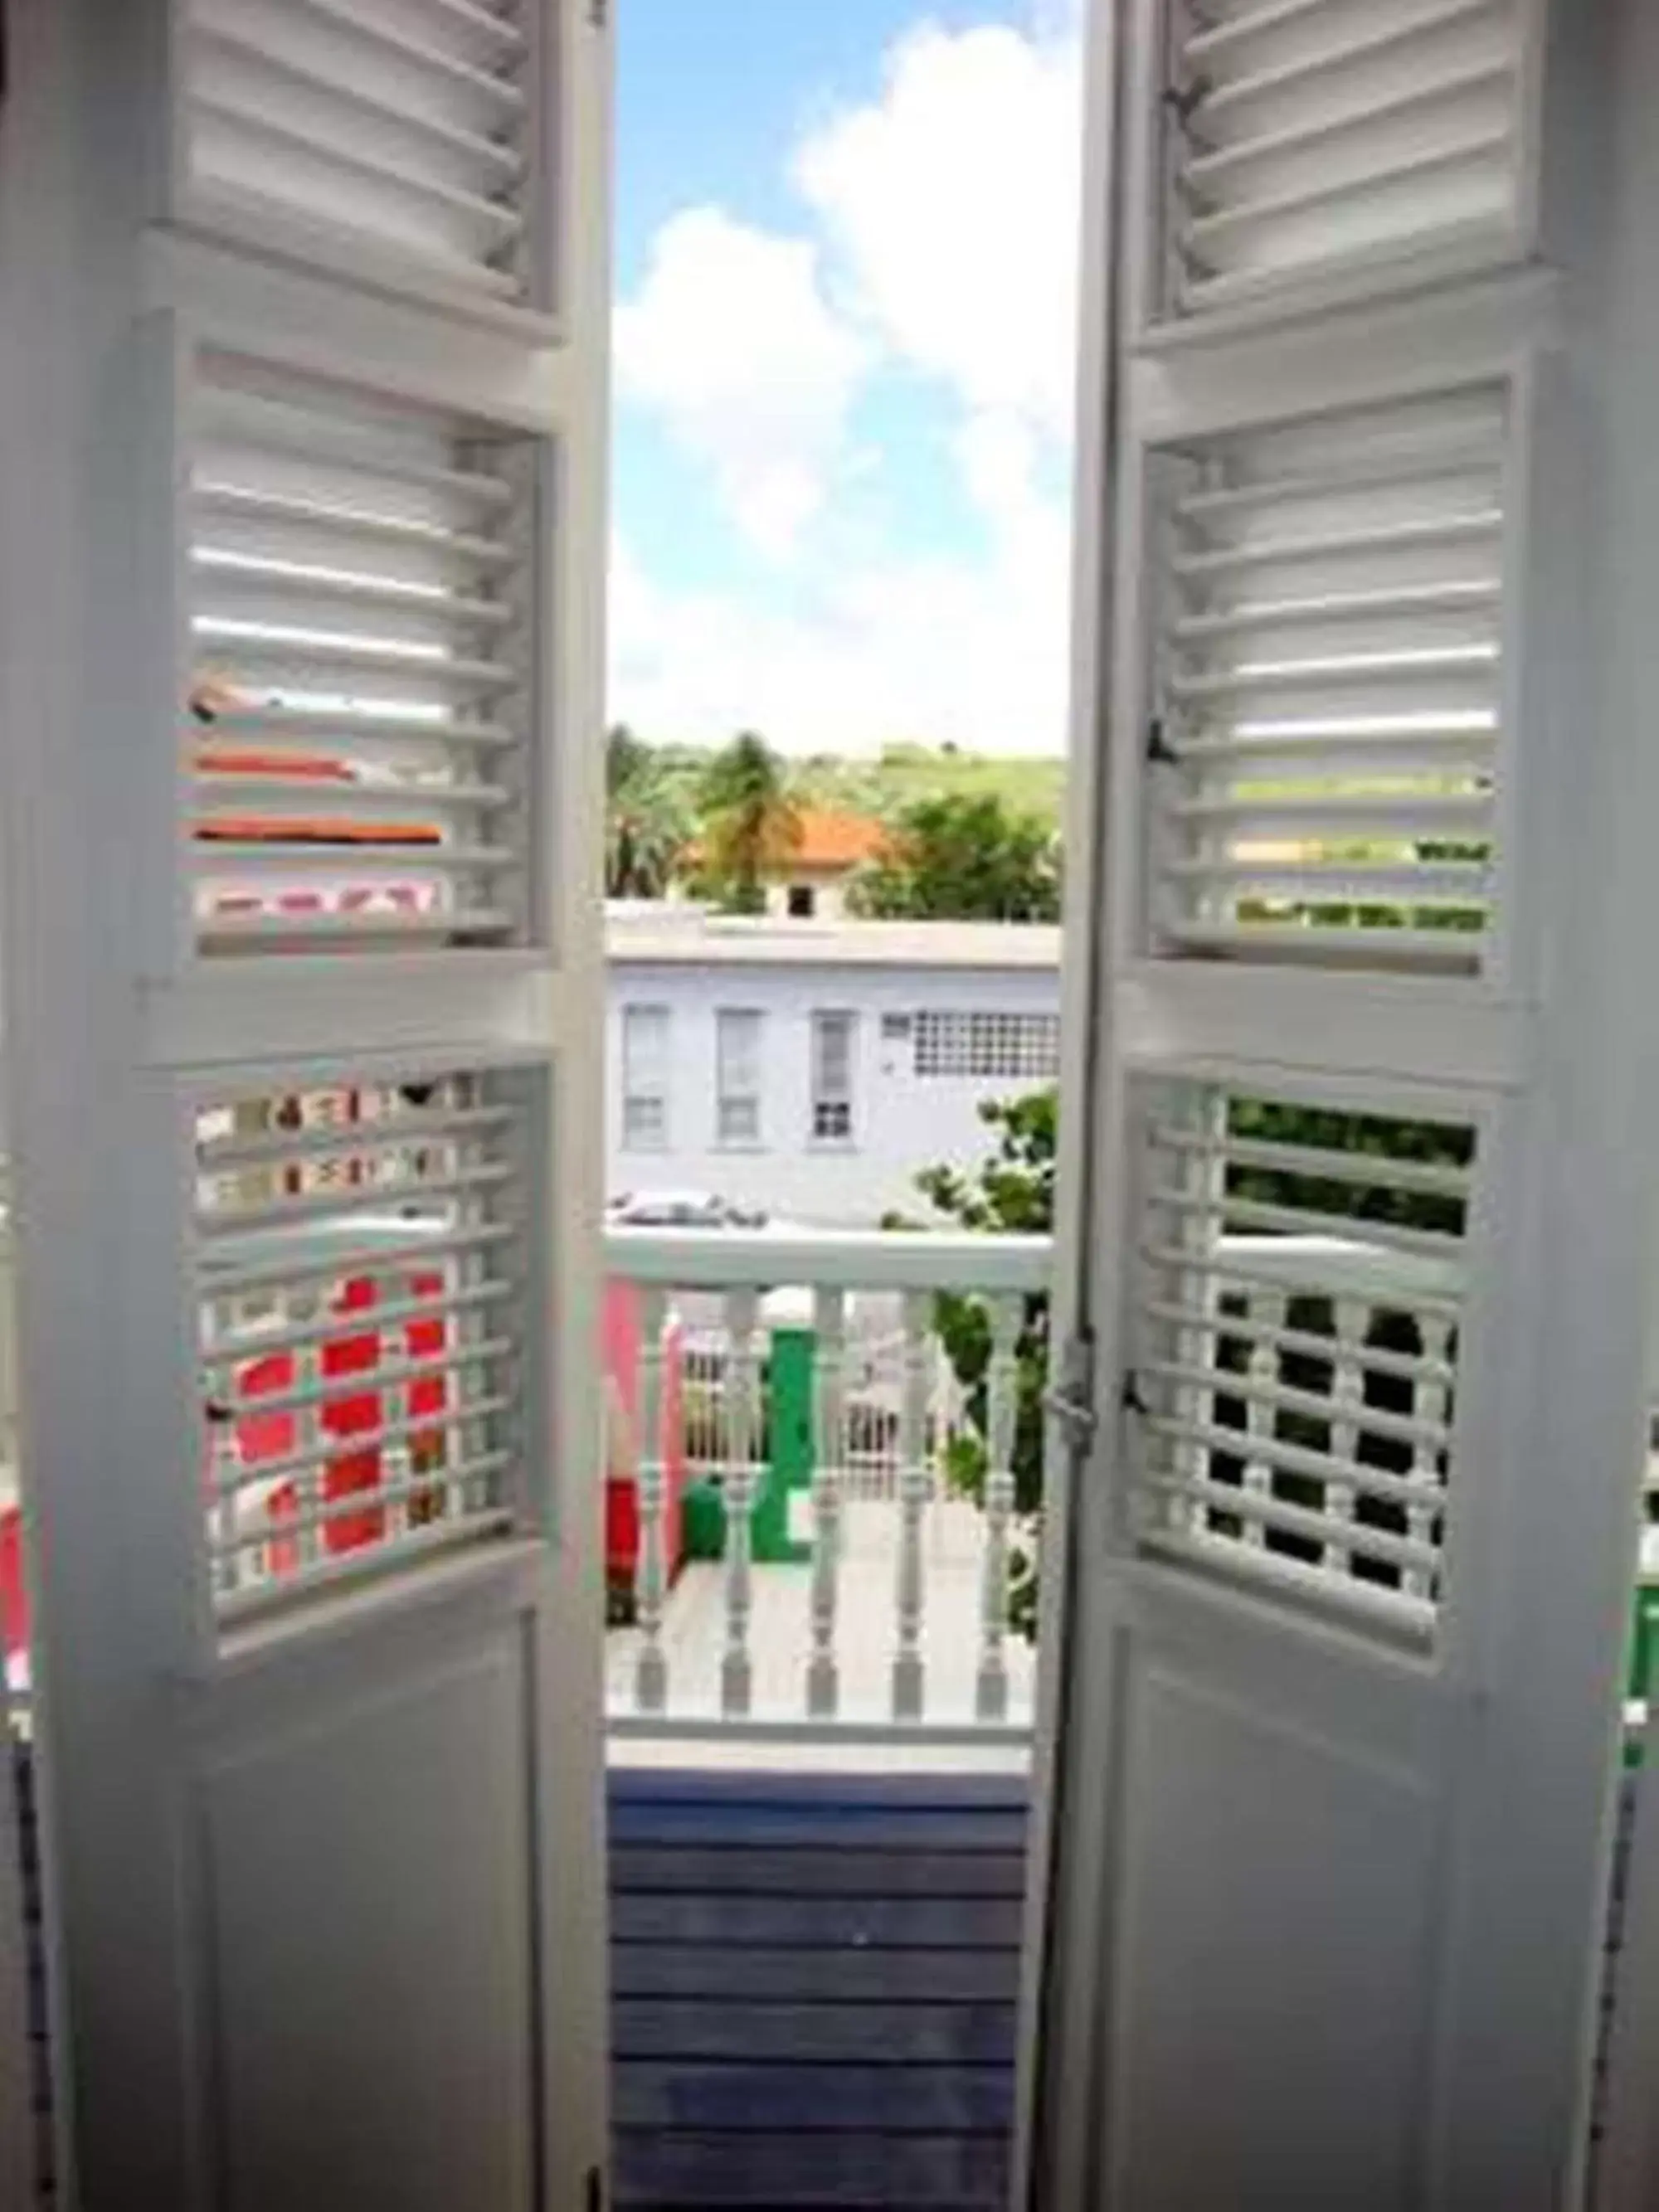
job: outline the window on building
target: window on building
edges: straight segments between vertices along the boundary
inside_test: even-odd
[[[811,1015],[811,1133],[814,1140],[848,1141],[853,1135],[853,1049],[854,1016],[847,1012],[819,1012]]]
[[[720,1146],[758,1146],[762,1136],[762,1062],[763,1014],[757,1009],[720,1009],[716,1016],[716,1136]]]
[[[1056,1079],[1059,1070],[1059,1021],[1056,1014],[945,1010],[921,1012],[915,1018],[914,1034],[915,1072],[921,1078],[960,1078],[1047,1082]]]
[[[809,919],[813,917],[816,908],[816,897],[814,887],[809,884],[798,884],[788,885],[787,892],[787,912],[789,918]]]
[[[667,1148],[670,1010],[661,1005],[629,1005],[623,1007],[622,1048],[623,1074],[622,1143],[625,1150],[660,1151]]]

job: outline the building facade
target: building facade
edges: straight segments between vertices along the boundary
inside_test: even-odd
[[[869,1226],[891,1210],[925,1214],[915,1176],[935,1162],[970,1167],[988,1147],[981,1104],[1032,1090],[1055,1079],[1059,1036],[1059,931],[1042,926],[716,919],[685,908],[617,906],[608,919],[607,1192],[701,1191],[804,1223]]]

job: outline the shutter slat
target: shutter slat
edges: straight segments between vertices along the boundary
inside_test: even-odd
[[[458,160],[464,169],[502,180],[515,180],[523,171],[523,158],[514,147],[392,100],[363,81],[335,79],[319,69],[292,59],[257,33],[224,23],[198,19],[192,27],[193,40],[204,51],[225,54],[245,64],[271,86],[319,104],[324,111],[337,106],[368,122],[379,123],[414,141],[422,141]]]
[[[216,816],[245,816],[251,806],[305,810],[294,817],[293,833],[302,836],[316,819],[319,799],[324,799],[330,818],[376,820],[389,817],[402,820],[428,809],[441,815],[458,811],[489,811],[519,804],[519,795],[503,785],[462,781],[438,784],[426,779],[373,786],[329,783],[320,792],[317,780],[305,776],[256,775],[198,772],[193,781],[198,823],[210,837]]]
[[[453,629],[503,630],[519,619],[515,610],[506,604],[398,578],[380,578],[227,551],[216,546],[201,546],[191,556],[198,588],[211,609],[227,608],[234,614],[257,614],[276,623],[289,619],[320,626],[347,611],[361,609],[408,617],[418,634],[444,635]]]
[[[246,523],[269,526],[274,544],[310,540],[334,548],[386,547],[440,556],[449,565],[493,571],[512,567],[518,557],[513,548],[496,540],[410,517],[382,514],[210,480],[199,483],[191,492],[194,513],[216,525]]]
[[[424,748],[500,750],[519,744],[518,734],[503,722],[435,711],[430,714],[379,714],[350,707],[310,708],[273,700],[254,707],[216,712],[208,726],[216,739],[234,738],[257,742],[261,747],[289,748],[302,753],[314,752],[319,741],[333,740],[350,752],[365,746],[416,752]]]
[[[205,1511],[216,1600],[228,1611],[287,1598],[317,1570],[337,1571],[343,1559],[386,1571],[417,1554],[437,1523],[452,1537],[512,1525],[511,1486],[526,1463],[524,1291],[501,1266],[534,1211],[520,1158],[532,1101],[545,1095],[540,1070],[466,1067],[357,1077],[348,1068],[294,1090],[226,1095],[194,1108],[196,1200],[192,1219],[199,1398],[212,1461]]]
[[[1380,829],[1397,838],[1403,833],[1419,837],[1485,837],[1490,831],[1492,805],[1486,797],[1462,795],[1438,798],[1377,793],[1326,800],[1225,796],[1183,802],[1168,809],[1169,817],[1180,823],[1224,828],[1241,838],[1364,836]]]
[[[1437,246],[1516,251],[1525,168],[1534,159],[1523,99],[1524,23],[1522,0],[1278,0],[1276,4],[1212,10],[1182,34],[1175,0],[1164,0],[1172,25],[1155,137],[1165,155],[1154,173],[1160,318],[1201,319],[1209,309],[1318,288],[1333,276],[1397,258],[1404,282],[1421,250]]]
[[[522,89],[509,77],[476,68],[455,52],[429,44],[400,24],[399,18],[422,12],[417,9],[364,5],[364,0],[282,0],[283,11],[291,17],[308,18],[366,46],[379,64],[406,64],[453,90],[514,117],[522,114],[526,103]]]
[[[375,1452],[446,1426],[495,1418],[513,1410],[517,1401],[511,1393],[495,1392],[438,1410],[406,1416],[359,1431],[323,1433],[315,1444],[302,1451],[256,1461],[218,1485],[217,1495],[223,1499],[255,1486],[277,1484],[323,1469],[331,1462],[346,1456]],[[364,1333],[361,1322],[354,1328],[351,1316],[342,1316],[340,1334],[343,1342]],[[374,1489],[355,1495],[356,1510],[372,1510],[376,1500]],[[353,1395],[360,1398],[374,1395],[367,1374]],[[250,1414],[261,1410],[256,1399],[244,1411]]]
[[[524,867],[523,855],[494,847],[413,843],[400,845],[346,842],[337,839],[312,843],[299,836],[281,844],[215,835],[203,837],[199,865],[212,871],[234,864],[239,870],[277,872],[319,870],[347,877],[363,870],[415,876],[428,871],[501,874]],[[445,925],[452,930],[468,917],[451,915]]]
[[[1138,1078],[1133,1091],[1135,1249],[1129,1288],[1129,1486],[1144,1545],[1201,1545],[1206,1563],[1248,1581],[1279,1575],[1292,1562],[1304,1584],[1361,1626],[1379,1588],[1420,1605],[1423,1626],[1436,1627],[1445,1520],[1458,1478],[1456,1388],[1460,1321],[1479,1169],[1476,1127],[1465,1121],[1393,1119],[1386,1100],[1357,1111],[1343,1103],[1179,1073]]]
[[[457,951],[526,933],[532,856],[523,830],[525,775],[541,714],[530,648],[544,556],[538,528],[543,478],[536,441],[496,424],[221,350],[205,350],[191,397],[189,623],[199,666],[191,695],[194,909],[199,951],[276,957],[325,945],[384,951],[425,939]],[[489,774],[459,764],[488,755]]]
[[[1493,386],[1221,432],[1158,459],[1151,481],[1171,526],[1155,537],[1153,672],[1152,926],[1160,948],[1175,957],[1257,951],[1266,958],[1351,963],[1369,929],[1380,964],[1475,967],[1486,957],[1502,683],[1506,394]]]
[[[1324,1515],[1302,1509],[1269,1493],[1252,1492],[1150,1465],[1139,1479],[1146,1488],[1162,1495],[1208,1506],[1212,1512],[1318,1542],[1328,1540],[1333,1531]],[[1393,1536],[1365,1524],[1344,1524],[1343,1542],[1347,1552],[1401,1569],[1430,1572],[1438,1565],[1439,1554],[1432,1545]],[[1167,1435],[1173,1430],[1175,1441],[1189,1440],[1189,1431],[1178,1425],[1158,1425],[1158,1434]],[[1272,1464],[1284,1463],[1270,1445],[1260,1455]],[[1239,1435],[1236,1444],[1242,1450],[1244,1440]]]
[[[195,102],[196,116],[226,131],[256,133],[276,149],[321,163],[338,173],[347,186],[354,179],[374,191],[414,198],[475,228],[485,240],[498,247],[514,242],[524,231],[523,217],[514,207],[447,181],[404,162],[278,120],[246,102],[199,93]]]
[[[282,1198],[264,1205],[207,1206],[198,1208],[195,1224],[198,1236],[207,1241],[233,1238],[254,1231],[279,1231],[322,1219],[343,1222],[363,1214],[383,1216],[388,1209],[504,1190],[513,1183],[515,1171],[506,1163],[493,1163],[439,1176],[422,1174],[404,1180],[369,1183],[348,1191],[326,1187],[307,1195]],[[417,1135],[405,1139],[406,1147],[426,1141]],[[366,1157],[383,1149],[376,1146]]]
[[[272,1352],[314,1347],[340,1334],[340,1316],[331,1312],[313,1320],[276,1328],[263,1321],[245,1324],[204,1322],[202,1334],[203,1364],[211,1366],[265,1357]],[[443,1319],[523,1298],[523,1285],[512,1278],[496,1277],[444,1295],[376,1301],[375,1322],[382,1328]]]
[[[1422,40],[1433,33],[1471,22],[1499,23],[1511,13],[1507,0],[1433,0],[1410,7],[1367,5],[1361,18],[1352,0],[1340,5],[1329,0],[1326,5],[1294,10],[1267,10],[1252,24],[1247,18],[1230,27],[1238,45],[1273,27],[1359,21],[1359,27],[1307,41],[1298,52],[1293,46],[1281,59],[1247,67],[1231,79],[1218,79],[1212,72],[1218,47],[1212,43],[1208,58],[1212,66],[1190,112],[1194,136],[1202,141],[1222,115],[1293,88],[1305,88],[1317,80],[1353,71],[1356,64],[1405,49],[1420,52]]]
[[[344,1376],[322,1379],[283,1392],[240,1391],[232,1396],[229,1409],[234,1415],[250,1413],[263,1418],[302,1411],[337,1411],[365,1395],[416,1382],[447,1382],[474,1368],[516,1358],[520,1349],[518,1340],[509,1334],[467,1342],[444,1354],[411,1359],[385,1360]],[[270,1470],[258,1466],[240,1474],[227,1488],[233,1491],[252,1481],[269,1478]],[[334,1335],[344,1340],[350,1324],[336,1316]],[[465,1396],[453,1401],[458,1410],[469,1405]],[[428,1413],[416,1418],[429,1424],[434,1416]]]
[[[381,1563],[379,1554],[356,1552],[306,1562],[283,1578],[276,1590],[260,1582],[247,1589],[228,1588],[216,1601],[221,1624],[228,1627],[270,1608],[273,1595],[285,1601],[301,1595],[321,1594],[334,1586],[359,1577]],[[511,1533],[514,1517],[506,1510],[473,1512],[410,1528],[397,1538],[396,1562],[408,1566],[436,1555]],[[442,1489],[441,1480],[410,1486],[416,1490]],[[487,1455],[493,1467],[496,1455]]]
[[[362,944],[380,951],[402,941],[422,943],[434,941],[447,949],[460,945],[492,944],[510,934],[516,917],[504,908],[469,904],[463,912],[438,908],[418,910],[380,907],[349,910],[252,913],[232,909],[215,911],[199,925],[199,943],[210,951],[228,951],[239,945],[285,953]]]
[[[389,258],[392,282],[499,318],[503,305],[545,315],[552,215],[532,192],[531,131],[538,41],[532,26],[469,0],[191,0],[185,52],[190,215],[263,235],[284,253],[350,267],[361,259],[368,276]]]
[[[417,1109],[399,1110],[382,1122],[356,1121],[342,1127],[288,1130],[261,1138],[234,1137],[205,1141],[198,1146],[198,1164],[204,1173],[216,1174],[242,1167],[287,1161],[371,1160],[380,1152],[405,1147],[410,1143],[473,1137],[512,1127],[514,1115],[503,1107],[428,1112]]]

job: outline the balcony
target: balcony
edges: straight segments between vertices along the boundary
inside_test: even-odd
[[[693,2207],[958,2207],[1005,2202],[1015,2087],[1035,1655],[1010,1602],[1036,1567],[1041,1513],[1030,1492],[1041,1301],[1050,1271],[1047,1238],[618,1230],[607,1241],[605,1521],[612,1613],[607,1653],[617,2203],[629,2212],[693,2212]],[[1194,1432],[1224,1431],[1203,1468],[1237,1510],[1190,1510],[1164,1530],[1237,1575],[1301,1578],[1331,1571],[1299,1528],[1310,1502],[1273,1455],[1311,1395],[1328,1401],[1328,1449],[1364,1462],[1444,1418],[1432,1324],[1434,1263],[1373,1244],[1297,1237],[1227,1237],[1225,1310],[1213,1316],[1237,1395],[1183,1407]],[[428,1425],[462,1430],[469,1401],[413,1398],[457,1359],[442,1331],[405,1346],[361,1343],[364,1309],[351,1324],[348,1435],[318,1443],[297,1503],[262,1455],[298,1455],[246,1423],[221,1426],[213,1477],[240,1497],[226,1592],[234,1607],[270,1583],[481,1530],[470,1476],[425,1448]],[[259,1361],[225,1362],[231,1393],[281,1409],[343,1390],[341,1322],[319,1317],[314,1223],[276,1267],[260,1247]],[[370,1218],[386,1249],[372,1285],[382,1339],[410,1304],[410,1268],[459,1312],[465,1291],[445,1276],[427,1232]],[[1432,1510],[1426,1456],[1424,1505],[1407,1507],[1404,1536],[1356,1520],[1339,1550],[1344,1572],[1369,1548],[1382,1571],[1370,1585],[1405,1618],[1413,1601],[1409,1513]],[[970,1312],[983,1370],[964,1383],[943,1337]],[[1416,1313],[1416,1351],[1402,1351],[1401,1317]]]

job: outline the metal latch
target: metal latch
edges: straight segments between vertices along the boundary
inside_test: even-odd
[[[1056,1379],[1042,1395],[1042,1408],[1061,1431],[1068,1454],[1079,1461],[1092,1449],[1099,1427],[1093,1389],[1094,1347],[1092,1336],[1084,1333],[1067,1340]]]

